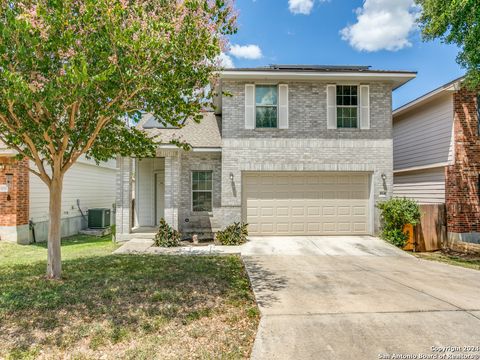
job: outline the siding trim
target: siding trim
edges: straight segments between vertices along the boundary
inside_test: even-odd
[[[448,166],[449,164],[449,162],[440,162],[442,163],[437,163],[428,165],[412,167],[402,169],[398,169],[393,171],[394,174],[399,173],[415,171],[422,170],[438,168]]]

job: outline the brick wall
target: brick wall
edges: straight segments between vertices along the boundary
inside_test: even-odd
[[[327,115],[326,92],[327,82],[287,82],[289,86],[289,129],[245,129],[245,84],[253,82],[237,81],[222,81],[223,90],[231,95],[222,97],[222,139],[241,138],[255,138],[259,139],[278,138],[307,139],[392,139],[391,104],[392,100],[391,96],[392,88],[391,84],[380,82],[370,82],[371,121],[369,130],[355,129],[327,129]]]
[[[0,172],[0,185],[3,185],[7,183],[7,177],[9,174],[13,175],[13,181],[9,191],[9,192],[0,192],[0,226],[16,226],[28,224],[29,216],[29,181],[28,160],[17,161],[10,157],[0,157],[0,163],[3,169]]]
[[[446,195],[447,217],[447,227],[449,233],[463,233],[480,232],[480,197],[478,185],[480,170],[480,137],[478,136],[477,93],[463,89],[454,94],[454,125],[455,157],[454,164],[446,167]]]
[[[385,191],[387,199],[393,193],[393,143],[392,139],[391,84],[379,82],[370,82],[371,128],[367,130],[355,129],[327,129],[326,82],[289,82],[289,129],[263,129],[251,130],[245,129],[244,120],[245,82],[225,81],[222,88],[231,95],[222,98],[222,207],[229,209],[236,218],[241,217],[242,181],[242,172],[251,171],[322,171],[367,172],[373,176],[373,190],[375,203],[384,199],[379,193]],[[374,220],[374,233],[378,232],[380,222],[378,208],[372,208]],[[234,181],[230,181],[230,174],[234,175]],[[385,184],[382,178],[382,174],[386,175]]]

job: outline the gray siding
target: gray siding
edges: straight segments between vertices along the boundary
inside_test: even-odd
[[[445,203],[445,170],[444,166],[439,168],[395,174],[394,177],[394,196],[399,197],[404,197],[413,199],[422,204],[441,203]]]
[[[391,119],[391,85],[387,83],[370,83],[371,124],[371,128],[366,130],[354,129],[327,129],[327,115],[326,90],[327,82],[287,82],[289,89],[288,101],[289,105],[289,129],[245,129],[245,85],[254,81],[244,82],[222,81],[223,90],[233,96],[224,96],[222,100],[222,138],[294,138],[353,139],[388,139],[392,138]]]
[[[452,95],[448,94],[441,98],[433,101],[425,105],[418,109],[414,109],[405,114],[394,119],[393,129],[394,165],[395,170],[421,166],[427,166],[433,164],[451,162],[453,159],[452,133],[453,129],[453,100]]]

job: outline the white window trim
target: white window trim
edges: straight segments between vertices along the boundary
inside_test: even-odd
[[[278,98],[279,94],[278,83],[255,83],[254,94],[255,117],[254,129],[266,130],[271,129],[279,129],[279,100]],[[260,105],[260,107],[275,107],[276,109],[276,126],[274,127],[257,127],[257,117],[256,119],[257,111],[256,112],[257,108],[256,96],[257,86],[263,86],[276,87],[277,91],[277,104],[275,105]]]
[[[353,86],[357,87],[357,104],[356,106],[350,105],[338,105],[337,102],[337,97],[336,90],[335,93],[335,107],[336,111],[335,112],[336,116],[335,120],[336,124],[336,129],[347,130],[359,130],[360,128],[360,93],[359,95],[360,87],[361,83],[343,83],[339,82],[335,84],[335,90],[339,87],[337,86]],[[341,108],[356,108],[357,110],[357,126],[355,127],[338,127],[338,109]]]
[[[190,178],[191,182],[190,181],[191,197],[191,211],[195,213],[209,213],[213,212],[213,170],[191,170],[190,174]],[[211,190],[193,190],[193,173],[196,172],[210,172],[212,175],[212,186]],[[209,211],[204,211],[194,210],[193,205],[193,194],[197,192],[210,192],[211,194],[211,210]]]

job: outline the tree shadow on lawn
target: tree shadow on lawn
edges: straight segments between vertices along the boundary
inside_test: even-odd
[[[92,331],[88,326],[105,327],[106,336],[111,344],[130,334],[149,333],[163,333],[166,324],[186,325],[190,322],[209,316],[214,312],[227,312],[239,307],[240,317],[251,311],[251,319],[254,324],[258,317],[247,277],[242,263],[238,257],[200,257],[141,255],[111,255],[100,257],[87,257],[65,261],[63,265],[63,280],[51,281],[44,279],[45,262],[0,267],[0,350],[5,347],[27,349],[36,344],[61,348],[73,347],[83,337],[91,338]]]

